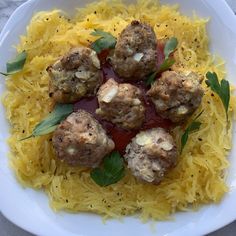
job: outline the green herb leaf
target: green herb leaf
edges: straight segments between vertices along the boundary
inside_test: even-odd
[[[201,126],[201,122],[195,121],[191,123],[188,128],[188,131],[191,132],[198,130],[199,130],[200,126]]]
[[[152,73],[152,74],[148,76],[147,81],[146,79],[145,83],[147,86],[151,85],[155,82],[157,74],[157,72],[156,72]]]
[[[171,58],[167,58],[169,59],[165,59],[163,63],[162,63],[157,71],[148,76],[147,81],[146,79],[145,83],[147,86],[151,85],[155,82],[157,75],[169,69],[175,62],[175,60]]]
[[[168,59],[171,53],[173,53],[176,48],[177,48],[178,42],[177,38],[173,37],[171,38],[167,41],[165,45],[164,50],[165,59]]]
[[[11,75],[16,73],[22,70],[24,66],[27,56],[27,53],[24,51],[22,52],[16,56],[16,58],[11,61],[7,62],[6,67],[7,67],[7,71],[6,73],[2,72],[0,72],[0,74],[4,75],[5,76]]]
[[[201,122],[197,121],[196,120],[200,117],[203,112],[204,111],[200,112],[194,119],[193,122],[189,124],[189,125],[186,129],[181,138],[181,154],[182,152],[182,151],[188,140],[189,134],[192,132],[199,130],[201,125]]]
[[[164,61],[160,66],[157,72],[158,73],[164,72],[165,71],[169,69],[175,62],[175,60],[171,58],[167,58],[169,59],[165,59]]]
[[[115,183],[117,182],[124,177],[125,171],[124,167],[124,163],[123,159],[119,153],[120,152],[112,152],[112,153],[104,158],[103,169],[97,168],[93,169],[90,174],[91,177],[94,181],[96,183],[100,186],[104,187]]]
[[[157,70],[157,71],[148,76],[147,81],[146,79],[145,83],[147,86],[152,85],[155,81],[157,75],[169,69],[175,62],[176,61],[172,58],[169,58],[170,54],[173,53],[176,48],[178,44],[178,42],[177,38],[173,37],[172,36],[166,43],[164,50],[165,59],[158,69]]]
[[[207,80],[205,81],[208,87],[210,87],[213,92],[217,93],[221,100],[224,106],[226,114],[227,119],[228,121],[228,111],[230,99],[230,86],[228,81],[223,79],[222,79],[220,83],[217,75],[215,72],[207,72],[206,76],[207,78]]]
[[[21,139],[21,141],[24,140],[28,139],[32,137],[41,136],[47,134],[48,134],[54,131],[59,123],[63,120],[70,114],[73,112],[73,105],[71,104],[58,104],[54,107],[56,108],[42,121],[40,123],[36,125],[31,135],[25,138]]]
[[[115,48],[116,43],[117,41],[115,37],[111,34],[98,29],[95,29],[94,32],[91,33],[91,35],[95,36],[99,36],[100,38],[96,40],[96,41],[92,43],[91,48],[98,53],[105,49],[111,49]]]
[[[92,170],[90,174],[91,178],[95,181],[94,182],[100,186],[104,186],[102,187],[109,185],[109,181],[108,183],[109,178],[107,178],[105,171],[101,169],[97,168],[96,168]]]

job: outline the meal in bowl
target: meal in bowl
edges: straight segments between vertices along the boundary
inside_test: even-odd
[[[3,100],[11,127],[11,136],[9,140],[11,155],[10,162],[21,185],[44,190],[48,195],[53,209],[77,212],[93,212],[108,217],[119,217],[139,213],[144,220],[150,218],[163,220],[176,211],[192,209],[206,203],[219,202],[227,191],[225,180],[228,164],[227,155],[231,148],[232,137],[233,113],[235,100],[225,75],[223,62],[219,59],[213,59],[208,50],[208,39],[206,29],[207,21],[196,17],[192,19],[179,14],[177,6],[163,6],[155,1],[141,1],[133,5],[126,5],[119,1],[101,1],[79,9],[77,14],[72,20],[65,17],[61,11],[40,12],[35,15],[28,26],[26,36],[22,36],[20,43],[17,47],[19,54],[16,60],[8,63],[8,74],[13,74],[6,80],[7,90]]]

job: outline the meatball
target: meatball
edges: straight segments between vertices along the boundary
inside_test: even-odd
[[[113,57],[111,58],[111,62],[114,70],[118,75],[126,79],[130,79],[135,80],[142,79],[151,73],[156,70],[157,58],[157,41],[156,36],[153,30],[149,25],[142,23],[138,21],[132,21],[130,25],[129,25],[122,31],[115,48]]]
[[[167,71],[162,74],[161,78],[157,79],[154,83],[151,88],[147,93],[155,105],[156,110],[163,118],[167,118],[173,122],[182,122],[192,114],[199,106],[201,102],[204,92],[201,85],[202,78],[197,74],[193,72],[184,72]]]
[[[47,68],[50,77],[49,90],[49,96],[53,98],[56,102],[61,103],[71,103],[77,101],[85,96],[95,95],[99,86],[101,85],[102,81],[102,74],[100,68],[100,62],[96,54],[96,52],[88,48],[82,47],[78,48],[74,48],[61,58],[52,65]]]
[[[99,107],[96,111],[97,114],[106,120],[111,122],[122,128],[127,129],[132,129],[139,128],[142,124],[144,120],[145,116],[145,109],[142,100],[142,95],[141,90],[137,87],[127,83],[119,84],[115,81],[113,79],[109,79],[106,83],[101,86],[98,92],[98,97]]]
[[[136,178],[140,180],[152,183],[158,184],[163,178],[167,171],[176,165],[177,159],[177,150],[176,145],[171,135],[161,128],[155,128],[146,131],[142,131],[133,138],[131,142],[126,148],[125,158],[128,163],[128,167]]]
[[[102,160],[104,156],[111,152],[114,148],[114,142],[107,136],[105,131],[99,123],[93,118],[91,114],[83,110],[78,110],[67,117],[67,119],[60,124],[55,131],[53,135],[52,141],[57,157],[62,160],[66,162],[70,165],[79,165],[87,167],[95,167],[99,165]]]

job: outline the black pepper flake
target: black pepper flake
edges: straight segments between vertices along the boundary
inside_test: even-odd
[[[87,18],[88,23],[89,22],[89,18]]]
[[[199,141],[202,141],[202,138],[198,138]]]
[[[56,30],[57,34],[59,31],[60,30]]]
[[[174,21],[177,21],[177,19],[174,19]]]
[[[49,19],[50,18],[46,18],[47,22]]]
[[[214,95],[215,94],[211,93],[211,96],[214,97]]]
[[[67,198],[66,200],[67,204],[69,202]]]
[[[96,10],[95,12],[94,10],[94,14],[97,14]]]
[[[44,174],[46,172],[43,170],[40,172]]]
[[[58,186],[54,186],[57,188],[58,188]]]
[[[207,101],[208,104],[210,104],[210,101]]]
[[[109,208],[111,208],[111,205],[106,206]]]
[[[49,92],[49,97],[52,97],[53,95],[52,91],[50,94]]]
[[[194,175],[191,175],[192,178]]]
[[[22,133],[25,133],[25,130],[22,130]]]
[[[93,208],[93,205],[90,205],[90,208]]]
[[[50,138],[49,140],[51,143],[52,139],[52,138]]]

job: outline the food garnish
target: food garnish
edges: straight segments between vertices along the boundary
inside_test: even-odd
[[[201,115],[203,112],[202,110],[194,119],[189,125],[186,129],[181,138],[181,154],[183,150],[183,149],[186,144],[188,140],[189,134],[192,132],[199,130],[202,123],[196,120],[201,116]]]
[[[165,59],[168,59],[171,53],[173,53],[177,47],[178,43],[178,42],[177,38],[173,37],[171,38],[166,42],[164,50]]]
[[[124,162],[119,152],[114,151],[109,155],[107,155],[104,159],[103,166],[102,170],[101,168],[96,168],[91,171],[90,175],[94,182],[100,186],[103,187],[113,184],[117,182],[123,178],[125,174]]]
[[[7,71],[6,73],[2,72],[0,72],[0,74],[4,75],[5,76],[11,75],[16,73],[22,70],[24,66],[27,56],[27,53],[24,51],[20,53],[16,56],[16,58],[8,62],[7,61],[6,67]]]
[[[228,121],[228,112],[230,97],[230,86],[228,81],[224,79],[221,80],[220,83],[217,75],[215,72],[207,72],[206,76],[207,78],[208,79],[204,82],[206,83],[208,87],[210,87],[213,92],[217,93],[221,100],[224,106],[226,114],[227,119]]]
[[[117,41],[115,37],[111,34],[98,29],[94,29],[94,30],[91,34],[91,35],[96,36],[101,36],[97,40],[92,43],[91,48],[98,53],[106,49],[111,49],[115,48],[116,43]]]
[[[176,49],[178,45],[178,41],[177,38],[173,37],[166,42],[164,49],[164,53],[165,59],[156,72],[152,73],[147,79],[146,81],[146,85],[150,85],[155,82],[155,81],[157,74],[161,73],[169,69],[175,62],[175,60],[174,59],[169,57],[171,53],[173,53]]]
[[[73,112],[73,105],[71,104],[58,104],[54,107],[56,108],[43,120],[38,124],[35,127],[31,135],[27,137],[20,140],[20,141],[28,139],[32,137],[40,136],[43,135],[48,134],[54,131],[60,122],[66,118],[67,116]]]

